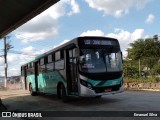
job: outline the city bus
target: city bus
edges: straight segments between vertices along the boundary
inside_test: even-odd
[[[119,93],[123,91],[122,60],[122,54],[119,43],[117,39],[107,37],[89,36],[82,37],[78,37],[45,53],[40,55],[36,57],[31,61],[21,66],[21,78],[24,83],[25,89],[29,90],[31,95],[35,95],[38,93],[44,93],[55,94],[64,101],[68,101],[68,97],[93,97],[100,98],[102,95]]]

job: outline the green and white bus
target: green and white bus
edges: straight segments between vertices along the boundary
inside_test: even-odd
[[[102,95],[119,93],[123,91],[122,62],[122,54],[118,40],[113,38],[103,37],[92,37],[86,36],[84,37],[78,37],[66,43],[43,54],[38,56],[33,60],[21,66],[21,77],[25,84],[25,89],[29,90],[31,95],[35,95],[37,93],[48,93],[55,94],[64,101],[66,101],[68,97],[74,96],[93,97],[101,97]]]

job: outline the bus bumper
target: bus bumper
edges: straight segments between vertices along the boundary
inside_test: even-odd
[[[124,91],[124,86],[122,85],[119,90],[115,91],[106,92],[96,93],[95,90],[90,89],[80,84],[80,94],[79,95],[83,97],[92,97],[105,95],[114,94],[120,93]]]

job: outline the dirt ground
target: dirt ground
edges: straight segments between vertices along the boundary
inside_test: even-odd
[[[6,99],[11,97],[22,96],[29,95],[29,92],[21,89],[15,89],[17,90],[9,89],[1,88],[0,93],[0,111],[5,110],[7,110],[7,106],[5,106],[3,102],[5,98]]]

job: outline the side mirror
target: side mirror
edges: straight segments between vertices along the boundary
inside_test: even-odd
[[[123,57],[123,53],[121,51],[121,53],[122,65],[124,62]]]

